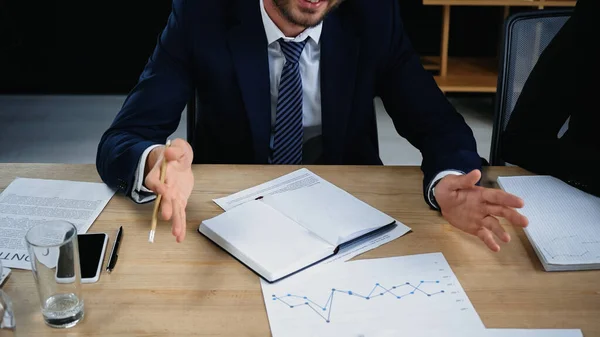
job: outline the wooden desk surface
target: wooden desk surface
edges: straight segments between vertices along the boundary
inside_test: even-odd
[[[112,244],[117,226],[124,225],[124,235],[118,264],[112,274],[103,273],[97,284],[83,284],[86,316],[82,323],[70,330],[57,330],[46,327],[43,323],[33,278],[30,271],[15,270],[3,288],[14,301],[19,336],[192,336],[270,336],[270,330],[257,276],[196,232],[201,220],[220,214],[221,210],[211,200],[258,184],[292,171],[291,167],[225,166],[196,166],[196,185],[189,204],[187,238],[182,244],[176,244],[166,223],[160,224],[154,245],[146,242],[153,205],[136,205],[121,195],[114,196],[89,232],[107,232]],[[498,253],[492,253],[480,241],[451,227],[423,201],[420,169],[412,167],[321,167],[309,167],[312,171],[409,226],[414,232],[356,258],[373,258],[436,252],[444,254],[487,328],[581,328],[586,337],[600,336],[600,271],[545,273],[523,231],[506,228],[514,239]],[[0,191],[16,177],[100,181],[93,165],[0,164]],[[518,175],[527,173],[517,168],[490,168],[484,172],[485,185],[500,175]]]

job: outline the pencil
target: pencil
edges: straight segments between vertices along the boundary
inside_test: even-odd
[[[159,193],[155,202],[154,207],[153,213],[152,217],[151,228],[149,235],[149,243],[153,243],[158,220],[158,213],[162,197]],[[164,184],[166,171],[166,159],[163,154],[163,160],[161,164],[160,176],[160,180],[161,184]],[[165,152],[170,146],[170,139],[166,143]]]

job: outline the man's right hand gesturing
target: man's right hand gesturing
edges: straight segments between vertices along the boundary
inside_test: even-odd
[[[147,158],[145,169],[145,186],[156,194],[162,195],[162,199],[160,207],[160,213],[163,220],[172,222],[172,233],[176,238],[177,242],[181,242],[184,240],[186,231],[186,206],[194,185],[194,178],[191,165],[193,160],[193,151],[190,145],[184,140],[180,139],[173,140],[170,146],[165,152],[165,146],[154,148],[150,153]],[[167,158],[166,171],[164,184],[160,182],[160,175],[161,165],[163,158]]]

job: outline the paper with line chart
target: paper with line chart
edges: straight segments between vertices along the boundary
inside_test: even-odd
[[[566,270],[600,269],[600,198],[594,196],[569,185],[558,179],[550,176],[523,176],[519,177],[498,177],[498,183],[501,188],[508,192],[518,196],[524,200],[525,206],[519,211],[529,219],[529,225],[525,230],[526,235],[534,248],[544,267],[547,271]]]
[[[272,333],[274,337],[285,336],[334,336],[349,331],[368,336],[372,333],[397,329],[400,325],[405,332],[413,330],[454,328],[459,329],[483,329],[484,327],[478,315],[447,262],[441,253],[428,254],[380,259],[362,260],[324,266],[289,278],[273,284],[262,281],[262,289]]]

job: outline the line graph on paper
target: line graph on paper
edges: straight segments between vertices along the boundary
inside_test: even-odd
[[[272,301],[278,301],[292,309],[308,308],[316,313],[315,314],[327,323],[331,323],[331,313],[333,309],[333,304],[335,296],[350,296],[356,298],[358,301],[363,300],[368,301],[377,299],[379,297],[387,296],[399,300],[408,296],[414,295],[428,297],[444,294],[445,290],[433,289],[435,290],[428,289],[430,285],[435,285],[439,287],[440,281],[425,281],[421,280],[415,285],[409,282],[407,282],[389,287],[386,287],[377,282],[370,291],[362,294],[351,290],[344,290],[332,288],[327,299],[323,305],[319,304],[306,296],[291,294],[287,294],[282,296],[272,295]],[[360,303],[355,304],[360,306]]]
[[[463,288],[441,253],[428,254],[378,259],[361,260],[337,264],[319,265],[275,283],[261,282],[263,296],[273,336],[327,336],[348,335],[348,333],[370,335],[389,330],[394,337],[397,328],[401,327],[404,334],[410,335],[411,329],[422,329],[424,325],[432,329],[472,328],[477,329],[484,327]]]

